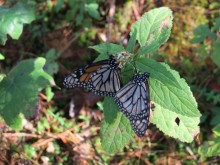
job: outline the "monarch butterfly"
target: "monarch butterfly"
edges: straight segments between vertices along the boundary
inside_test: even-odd
[[[82,68],[76,70],[64,79],[64,83],[63,81],[64,86],[68,88],[81,87],[91,90],[94,93],[103,96],[111,96],[113,97],[117,91],[121,88],[121,82],[119,74],[120,71],[119,64],[114,56],[110,55],[109,59],[100,61],[88,66],[88,65]]]
[[[138,74],[134,76],[133,80],[132,80],[118,91],[115,96],[114,99],[116,104],[122,113],[124,113],[126,117],[130,120],[131,125],[136,134],[140,137],[144,135],[147,129],[149,119],[150,111],[150,96],[149,87],[148,83],[149,73],[145,73],[141,74]]]

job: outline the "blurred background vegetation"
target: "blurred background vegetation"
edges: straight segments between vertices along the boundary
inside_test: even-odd
[[[6,58],[1,63],[0,70],[6,73],[21,60],[41,56],[46,57],[47,61],[45,68],[54,78],[57,85],[61,87],[64,77],[77,67],[90,63],[97,57],[97,53],[87,47],[105,42],[120,43],[125,46],[129,38],[130,26],[146,12],[157,7],[166,6],[173,10],[174,22],[170,39],[156,53],[149,55],[158,61],[168,63],[173,69],[177,70],[190,86],[198,103],[199,109],[202,114],[200,126],[200,133],[193,143],[189,144],[180,142],[172,138],[166,136],[151,124],[146,138],[137,138],[123,150],[114,155],[110,155],[102,149],[100,139],[100,127],[103,120],[102,109],[102,98],[79,88],[68,90],[48,87],[39,94],[39,105],[36,109],[36,113],[31,120],[24,120],[24,130],[16,132],[7,127],[3,120],[0,120],[0,164],[13,164],[17,163],[30,164],[136,164],[216,164],[220,163],[220,128],[218,124],[220,124],[220,49],[219,38],[220,16],[220,2],[216,0],[181,0],[177,1],[165,0],[135,0],[131,1],[99,0],[50,0],[44,1],[36,0],[36,20],[26,26],[20,39],[16,40],[9,39],[5,46],[0,47]],[[1,1],[1,5],[12,6],[16,1]]]

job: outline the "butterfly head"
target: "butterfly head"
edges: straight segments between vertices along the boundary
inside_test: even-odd
[[[149,79],[150,74],[146,72],[142,74],[138,74],[134,76],[134,80],[136,83],[140,83],[145,82],[148,77]]]
[[[118,63],[114,56],[111,55],[109,58],[108,64],[109,64],[111,69],[116,69],[114,68],[118,67]]]

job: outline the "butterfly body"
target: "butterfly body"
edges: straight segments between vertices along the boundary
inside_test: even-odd
[[[115,98],[115,102],[117,105],[120,111],[125,114],[125,116],[129,119],[133,129],[138,136],[140,136],[140,137],[144,135],[147,129],[150,113],[150,96],[148,82],[149,73],[145,73],[143,74],[138,74],[134,77],[132,81],[131,81],[123,87],[116,93]]]

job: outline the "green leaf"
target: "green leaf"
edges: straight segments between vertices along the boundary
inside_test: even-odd
[[[220,137],[215,138],[213,141],[208,141],[204,142],[204,143],[201,147],[200,146],[198,151],[199,153],[202,157],[207,157],[220,156],[220,149],[219,151],[220,145]]]
[[[170,136],[178,139],[184,142],[191,142],[194,136],[200,131],[198,126],[200,119],[201,114],[198,110],[197,104],[188,85],[187,84],[184,79],[180,78],[179,74],[175,71],[170,69],[168,65],[164,63],[159,63],[150,59],[139,58],[136,62],[137,68],[142,72],[150,72],[150,98],[154,101],[155,107],[154,113],[152,118],[152,122],[162,131],[166,134]]]
[[[194,38],[190,41],[193,43],[199,43],[203,41],[208,37],[210,37],[214,40],[218,39],[217,38],[217,35],[210,30],[207,24],[203,24],[205,25],[201,25],[197,27],[194,31]]]
[[[82,22],[84,18],[83,14],[78,14],[76,17],[76,25],[81,25]]]
[[[123,46],[121,45],[114,44],[106,42],[107,43],[98,44],[100,45],[91,46],[90,48],[94,49],[95,50],[100,53],[100,54],[96,60],[94,61],[98,61],[106,59],[110,56],[108,55],[113,55],[117,53],[124,52],[125,52],[125,50]]]
[[[65,7],[64,0],[56,0],[56,4],[55,7],[54,7],[57,13],[62,9]]]
[[[220,67],[220,42],[216,42],[215,44],[214,42],[214,49],[211,55],[211,58],[214,63],[219,67]]]
[[[47,87],[46,87],[45,91],[47,98],[47,102],[50,102],[54,95],[54,94],[51,87],[49,86]]]
[[[84,17],[83,12],[84,14],[84,8],[85,10],[84,6],[85,8],[84,3],[80,3],[79,8],[80,10],[77,16],[76,17],[76,24],[77,26],[82,24]]]
[[[219,151],[220,145],[220,124],[219,124],[213,129],[214,135],[215,135],[213,140],[209,141],[205,141],[203,145],[201,147],[200,146],[198,151],[202,158],[206,157],[219,156],[220,154],[220,149]]]
[[[86,4],[86,8],[88,12],[89,15],[93,18],[97,20],[100,20],[100,15],[97,9],[98,9],[99,5],[96,3],[89,3],[91,4]]]
[[[20,36],[22,32],[23,28],[23,24],[27,24],[31,22],[35,19],[35,11],[33,3],[24,3],[18,2],[14,7],[10,8],[4,7],[0,7],[0,43],[4,45],[7,39],[7,34],[8,34],[14,39],[18,39]]]
[[[215,22],[214,26],[212,30],[219,30],[220,28],[220,18],[216,18],[215,21]]]
[[[77,6],[73,8],[69,10],[68,10],[65,16],[65,20],[67,21],[71,21],[72,20],[76,17],[76,13],[78,8],[78,4],[74,4]]]
[[[165,26],[160,28],[162,28],[162,29],[155,32],[151,39],[148,41],[147,45],[144,46],[139,49],[137,53],[137,57],[139,55],[143,55],[152,53],[159,49],[159,47],[167,41],[170,35],[172,26],[172,19],[168,19],[163,22],[168,22],[166,23],[161,23],[164,24],[168,24]]]
[[[56,50],[53,48],[51,49],[47,52],[45,56],[46,56],[47,61],[53,61],[59,58],[60,57],[60,53],[56,53]]]
[[[25,152],[28,158],[30,159],[37,156],[36,149],[36,148],[30,145],[26,144],[24,144],[24,146]]]
[[[125,145],[133,139],[134,132],[133,131],[130,124],[129,120],[119,111],[112,98],[106,97],[104,101],[104,115],[105,119],[103,124],[102,125],[101,129],[102,141],[102,145],[105,150],[109,153],[115,153],[118,151],[123,149]]]
[[[216,115],[212,117],[210,123],[210,124],[216,126],[214,125],[220,124],[220,115]]]
[[[147,44],[147,42],[151,37],[151,35],[159,30],[160,31],[163,26],[163,22],[167,19],[171,17],[172,17],[172,12],[169,8],[165,7],[160,7],[162,8],[159,8],[151,10],[142,16],[141,19],[140,19],[132,25],[131,30],[131,35],[132,37],[132,33],[137,32],[137,36],[136,38],[138,41],[141,47]]]
[[[183,142],[188,142],[188,143],[192,142],[195,136],[199,133],[199,129],[198,125],[200,122],[200,118],[198,117],[191,117],[179,114],[177,108],[175,113],[173,110],[169,109],[164,109],[166,108],[160,105],[155,102],[155,104],[154,102],[155,107],[153,114],[152,118],[151,116],[152,123],[156,124],[157,127],[163,132],[167,135],[178,139]],[[154,91],[150,88],[152,95],[154,95]],[[154,97],[152,96],[152,97],[153,102]]]
[[[4,74],[0,74],[0,82],[7,76]]]
[[[58,69],[58,64],[55,62],[54,62],[50,61],[52,62],[47,62],[45,66],[45,71],[51,75],[56,74],[57,73],[59,68]]]
[[[33,59],[25,60],[21,62],[9,72],[8,76],[3,79],[0,83],[0,113],[8,125],[15,129],[20,129],[16,125],[18,118],[20,113],[23,113],[29,119],[33,114],[38,105],[38,94],[42,89],[48,85],[53,85],[55,84],[52,77],[46,73],[43,69],[46,61],[44,58]]]
[[[55,61],[58,57],[59,59],[60,53],[56,53],[55,49],[50,49],[46,54],[45,56],[47,60],[47,61],[44,67],[44,70],[51,75],[56,74],[58,71],[59,67],[56,61]]]
[[[23,125],[22,124],[23,118],[21,114],[17,115],[13,114],[11,114],[10,118],[13,118],[13,122],[11,122],[10,126],[7,122],[6,120],[6,122],[10,127],[18,130],[21,130]]]
[[[100,102],[97,102],[98,109],[102,111],[104,110],[103,102],[102,101],[98,101]]]
[[[194,34],[195,36],[192,40],[191,42],[194,43],[198,43],[204,41],[207,36],[208,38],[208,34],[211,32],[208,26],[209,25],[202,25],[198,26],[194,31]]]
[[[0,60],[4,60],[6,58],[3,56],[4,55],[0,53]]]
[[[219,136],[220,136],[220,124],[217,125],[217,126],[213,128],[213,131],[216,137]]]
[[[46,118],[47,117],[43,117],[37,124],[37,131],[39,132],[43,132],[46,130],[44,129],[49,129],[50,128],[50,124]]]

